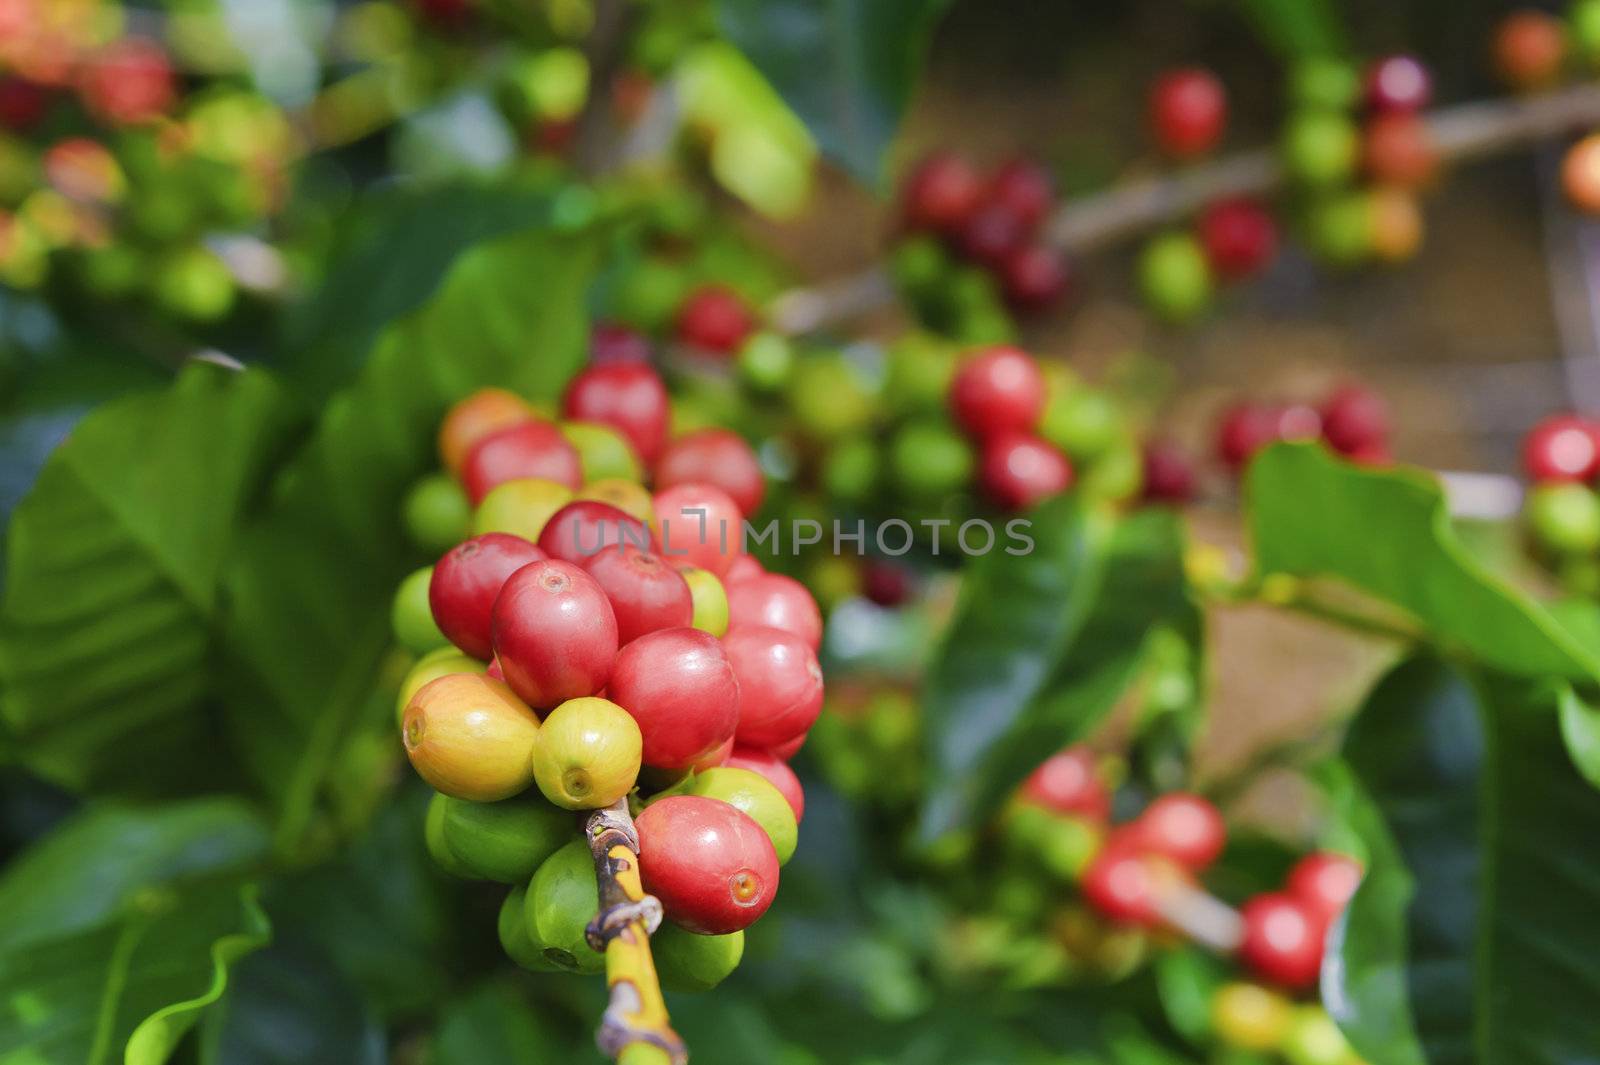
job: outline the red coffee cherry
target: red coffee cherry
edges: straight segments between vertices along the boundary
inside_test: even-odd
[[[722,579],[725,589],[733,584],[750,578],[764,575],[766,571],[757,560],[747,554],[741,554],[734,557],[730,562]]]
[[[548,557],[537,546],[519,537],[502,533],[487,533],[462,542],[449,551],[435,564],[429,586],[429,604],[435,622],[448,639],[465,653],[481,661],[492,657],[492,611],[496,597],[509,577],[524,566]]]
[[[940,152],[926,157],[906,179],[901,196],[907,225],[913,228],[952,233],[959,229],[977,207],[983,195],[983,185],[976,171],[965,161],[950,153]]]
[[[734,740],[730,738],[701,760],[697,760],[690,770],[697,773],[726,765],[734,749]]]
[[[1016,248],[1004,257],[998,268],[1002,292],[1008,304],[1020,311],[1035,311],[1047,308],[1063,298],[1071,289],[1071,272],[1065,257],[1055,249],[1044,245],[1035,244]]]
[[[1213,73],[1205,69],[1192,67],[1172,70],[1160,76],[1152,85],[1148,100],[1148,120],[1155,142],[1161,151],[1175,159],[1188,159],[1204,154],[1214,148],[1221,139],[1227,116],[1227,103],[1225,89]]]
[[[709,634],[690,628],[672,628],[649,633],[627,644],[617,655],[608,690],[609,698],[625,708],[637,721],[643,735],[643,764],[670,770],[687,769],[702,761],[733,737],[738,723],[739,688],[732,666],[720,642]]]
[[[1340,388],[1330,395],[1321,409],[1323,437],[1334,450],[1346,455],[1370,454],[1374,448],[1385,447],[1389,431],[1389,417],[1386,403],[1381,396],[1369,389],[1353,385]]]
[[[907,567],[887,560],[871,559],[863,565],[861,575],[862,594],[872,603],[887,608],[903,605],[912,595],[914,588],[913,576]]]
[[[969,216],[958,231],[956,241],[962,254],[974,262],[991,267],[997,267],[1015,250],[1021,247],[1027,241],[1029,234],[1021,219],[1002,203],[984,203]]]
[[[43,117],[49,105],[49,97],[44,88],[19,76],[0,76],[0,127],[19,132],[25,132],[37,124]]]
[[[744,929],[765,913],[777,893],[779,874],[777,855],[768,834],[750,817],[726,802],[706,797],[681,795],[662,799],[647,806],[636,821],[640,843],[639,866],[644,889],[660,900],[669,919],[700,935],[724,935]]]
[[[721,488],[706,483],[681,483],[657,492],[654,497],[655,530],[660,554],[669,564],[694,566],[708,570],[720,578],[743,549],[743,516],[736,502]]]
[[[1536,482],[1593,480],[1600,471],[1600,426],[1589,419],[1573,414],[1550,416],[1536,424],[1526,437],[1523,444],[1523,462],[1529,476]]]
[[[669,397],[660,376],[648,365],[631,362],[592,366],[575,376],[569,384],[563,399],[563,416],[571,420],[598,422],[612,427],[625,436],[643,461],[652,464],[666,441],[669,419]]]
[[[618,629],[613,611],[601,587],[579,567],[559,560],[545,560],[521,568],[506,581],[493,607],[493,642],[495,655],[510,687],[529,705],[540,710],[551,708],[569,699],[595,695],[606,687],[618,649]]]
[[[582,484],[581,463],[577,452],[557,427],[545,422],[527,421],[495,431],[481,438],[467,453],[461,472],[461,481],[474,506],[494,488],[510,480],[536,478],[552,481],[575,490]]]
[[[763,573],[734,582],[726,587],[729,603],[729,630],[743,626],[764,626],[779,629],[796,635],[814,650],[820,648],[822,635],[822,618],[816,602],[804,585],[786,575]]]
[[[1280,439],[1281,408],[1255,403],[1240,403],[1226,411],[1219,425],[1217,440],[1217,456],[1233,470],[1238,471],[1261,449]]]
[[[1031,432],[1037,425],[1045,405],[1046,387],[1043,375],[1034,359],[1017,348],[1002,346],[986,350],[966,360],[958,367],[950,388],[949,401],[952,416],[960,426],[979,438],[1001,434]]]
[[[1300,860],[1290,872],[1286,882],[1287,890],[1309,906],[1325,922],[1331,923],[1341,914],[1358,888],[1363,876],[1362,864],[1347,855],[1327,851],[1313,853]]]
[[[1419,111],[1430,103],[1432,90],[1431,77],[1426,67],[1416,58],[1410,55],[1398,54],[1379,59],[1368,68],[1365,81],[1364,98],[1368,107],[1375,111]]]
[[[711,353],[730,355],[736,351],[755,327],[753,316],[740,296],[725,286],[705,286],[692,293],[680,307],[676,327],[678,339],[684,343]]]
[[[1022,799],[1059,813],[1105,819],[1110,815],[1111,796],[1099,777],[1093,751],[1080,745],[1068,748],[1053,755],[1033,771],[1021,787]]]
[[[1600,134],[1589,134],[1573,144],[1564,157],[1561,169],[1562,190],[1574,207],[1587,213],[1600,213]]]
[[[1143,853],[1131,845],[1124,834],[1115,832],[1108,839],[1083,873],[1080,888],[1087,902],[1101,915],[1114,922],[1155,928],[1163,923],[1157,900],[1163,878],[1176,877],[1178,872],[1162,859]]]
[[[629,546],[619,550],[609,549],[587,559],[584,568],[605,593],[616,617],[619,645],[625,645],[644,634],[662,629],[690,626],[693,616],[693,601],[690,588],[684,577],[657,555]]]
[[[648,551],[652,543],[651,530],[644,522],[617,507],[597,500],[581,499],[567,504],[550,516],[540,534],[538,544],[547,556],[584,567],[601,553],[613,554],[625,546]]]
[[[1287,893],[1265,893],[1250,899],[1241,909],[1244,926],[1244,937],[1239,949],[1239,958],[1261,979],[1291,989],[1309,988],[1317,981],[1321,967],[1326,926],[1324,921],[1307,903]]]
[[[1017,158],[1000,165],[990,180],[987,190],[987,201],[1004,206],[1029,231],[1036,229],[1045,219],[1054,201],[1054,188],[1052,179],[1045,169],[1032,160]]]
[[[803,747],[809,736],[809,731],[783,744],[771,748],[769,753],[781,761],[787,762],[793,759]]]
[[[1072,465],[1062,452],[1044,440],[1031,434],[1013,433],[991,438],[984,443],[979,466],[979,484],[985,495],[998,507],[1008,510],[1021,510],[1071,487],[1075,477]]]
[[[824,691],[823,673],[814,651],[804,640],[792,633],[764,626],[740,626],[731,628],[722,639],[724,650],[739,682],[739,712],[735,740],[738,746],[766,749],[792,741],[808,732],[821,710]]]
[[[652,357],[651,343],[646,336],[628,327],[615,323],[599,322],[592,327],[590,339],[590,364],[597,366],[624,364],[650,364]]]
[[[805,805],[803,787],[793,771],[781,758],[769,751],[735,747],[722,764],[731,767],[748,769],[761,775],[774,785],[785,798],[794,812],[797,822],[802,821]]]
[[[659,490],[686,483],[704,483],[720,488],[730,496],[744,515],[754,514],[759,508],[765,493],[765,479],[755,452],[741,436],[725,429],[711,428],[689,433],[668,444],[655,466],[655,486]]]
[[[1133,824],[1130,834],[1134,845],[1148,852],[1166,857],[1194,873],[1203,871],[1220,855],[1226,840],[1226,829],[1223,819],[1213,804],[1196,795],[1174,791],[1161,796],[1152,802]]]
[[[1493,65],[1498,76],[1509,89],[1525,91],[1547,88],[1559,80],[1567,48],[1565,27],[1560,19],[1539,10],[1523,9],[1511,13],[1502,20],[1494,32],[1492,51]]]
[[[79,75],[78,88],[86,107],[100,120],[117,125],[129,125],[155,119],[170,108],[176,97],[175,81],[171,65],[163,48],[150,39],[129,36],[117,40],[86,60]]]
[[[1215,272],[1224,279],[1233,280],[1249,276],[1265,268],[1275,256],[1278,240],[1277,227],[1270,213],[1258,202],[1244,197],[1214,202],[1203,211],[1197,223],[1198,235],[1208,261]]]
[[[1438,157],[1426,122],[1414,112],[1396,111],[1374,115],[1363,132],[1362,161],[1365,172],[1373,181],[1404,188],[1416,188],[1428,184],[1436,175]]]
[[[1157,439],[1146,442],[1143,452],[1143,470],[1142,491],[1144,499],[1151,502],[1179,505],[1192,501],[1196,492],[1197,477],[1193,462],[1186,452],[1173,443]]]

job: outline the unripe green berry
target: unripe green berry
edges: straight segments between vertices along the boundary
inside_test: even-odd
[[[1351,1055],[1351,1048],[1337,1025],[1321,1006],[1309,1005],[1296,1008],[1279,1049],[1290,1065],[1348,1065]]]
[[[1576,0],[1568,11],[1571,38],[1577,52],[1591,67],[1600,66],[1600,0]]]
[[[1318,256],[1330,263],[1340,266],[1356,265],[1368,258],[1372,250],[1372,214],[1370,197],[1360,192],[1352,192],[1325,199],[1313,206],[1309,219],[1311,247]]]
[[[946,422],[926,420],[907,423],[897,431],[890,444],[890,473],[896,487],[909,498],[915,500],[936,499],[965,488],[972,478],[975,460],[971,445]]]
[[[885,399],[891,409],[900,414],[930,413],[944,411],[949,390],[959,359],[955,346],[926,333],[912,332],[898,339],[888,350]]]
[[[432,575],[432,567],[428,566],[415,571],[401,581],[391,605],[391,623],[394,636],[401,645],[414,653],[423,654],[448,645],[449,641],[435,623],[429,603],[428,590]]]
[[[891,253],[891,271],[898,286],[910,292],[925,292],[939,284],[947,276],[951,265],[949,257],[938,240],[927,236],[914,236],[898,244]]]
[[[859,370],[841,355],[828,354],[802,358],[796,361],[788,390],[789,403],[794,415],[804,431],[811,436],[830,439],[860,430],[872,422],[877,405],[871,389]]]
[[[763,393],[779,392],[788,385],[795,361],[793,347],[787,338],[775,333],[762,331],[753,334],[746,340],[737,353],[737,370],[742,381],[753,390]]]
[[[484,496],[473,516],[471,534],[477,536],[492,532],[508,533],[535,543],[550,517],[573,499],[573,493],[566,485],[540,478],[523,478],[508,481],[496,486]]]
[[[534,941],[526,924],[526,907],[527,885],[518,885],[512,889],[503,902],[497,920],[497,932],[502,949],[519,966],[532,972],[556,972],[562,971],[545,957],[542,945]]]
[[[534,778],[544,797],[557,806],[571,811],[608,807],[633,789],[641,766],[642,737],[638,724],[627,711],[615,703],[597,696],[568,699],[549,712],[534,738],[532,754]]]
[[[1600,550],[1600,496],[1587,486],[1579,483],[1552,483],[1536,486],[1529,491],[1525,507],[1527,523],[1538,545],[1550,553],[1561,555],[1588,555]]]
[[[1345,109],[1354,104],[1360,91],[1360,76],[1352,65],[1344,61],[1328,57],[1312,57],[1295,62],[1290,74],[1289,93],[1291,105],[1336,111]]]
[[[407,536],[419,548],[434,554],[441,554],[470,535],[471,507],[465,492],[455,480],[446,474],[432,474],[418,480],[408,492],[403,503],[402,514]]]
[[[453,876],[469,879],[475,875],[451,851],[445,841],[443,827],[446,810],[444,805],[449,797],[436,793],[431,799],[426,813],[424,825],[424,843],[429,856],[440,869]]]
[[[542,801],[521,797],[490,803],[479,803],[445,797],[442,805],[442,839],[451,854],[475,877],[507,883],[527,882],[547,858],[576,835],[578,827],[573,816]]]
[[[719,638],[725,634],[729,625],[729,605],[725,588],[721,580],[708,570],[693,566],[681,568],[679,572],[689,586],[693,605],[691,627],[704,631]]]
[[[604,971],[604,957],[588,945],[584,930],[598,912],[598,883],[592,855],[586,840],[576,840],[564,846],[542,864],[530,884],[526,900],[525,918],[530,938],[541,946],[545,959],[564,972],[597,973]]]
[[[560,428],[563,435],[578,453],[584,483],[612,479],[640,481],[643,476],[639,460],[628,441],[616,430],[607,425],[589,422],[570,421],[561,423]]]
[[[1052,391],[1039,425],[1039,433],[1046,440],[1065,452],[1076,462],[1086,461],[1101,454],[1119,441],[1124,429],[1123,414],[1115,399],[1104,390],[1080,387]]]
[[[663,990],[677,993],[696,993],[712,990],[737,968],[742,958],[744,946],[744,930],[725,935],[698,935],[667,921],[651,938],[651,950]]]
[[[1180,323],[1194,319],[1210,305],[1213,289],[1211,270],[1199,242],[1189,233],[1169,233],[1156,238],[1146,247],[1139,264],[1141,292],[1152,311],[1164,320]]]
[[[866,437],[856,437],[840,441],[829,449],[824,459],[821,476],[824,488],[832,498],[849,502],[859,502],[868,498],[877,485],[880,464],[878,448],[874,441]]]
[[[757,822],[771,839],[780,865],[786,864],[796,849],[798,838],[798,825],[792,808],[779,790],[764,777],[752,770],[730,767],[717,767],[697,773],[688,783],[685,793],[721,800],[740,810]]]
[[[1080,483],[1081,490],[1088,496],[1114,501],[1128,500],[1138,494],[1143,484],[1143,457],[1138,448],[1129,441],[1124,441],[1101,455],[1085,468]]]
[[[1282,148],[1283,163],[1291,179],[1314,187],[1325,188],[1343,183],[1353,177],[1360,155],[1360,135],[1352,121],[1342,112],[1307,107],[1293,115],[1284,133]]]
[[[668,327],[688,291],[690,280],[681,268],[674,264],[648,257],[636,263],[621,276],[612,294],[613,312],[612,317],[649,333],[658,333]]]

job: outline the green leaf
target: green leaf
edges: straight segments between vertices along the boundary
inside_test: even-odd
[[[1336,8],[1327,0],[1239,0],[1243,15],[1257,33],[1279,56],[1289,59],[1339,54],[1345,47],[1345,36]]]
[[[1600,680],[1600,655],[1578,641],[1544,609],[1488,570],[1461,544],[1452,527],[1443,491],[1432,476],[1415,469],[1378,470],[1347,463],[1317,444],[1294,444],[1271,447],[1251,464],[1246,483],[1251,528],[1259,573],[1336,579],[1409,613],[1426,627],[1429,637],[1447,649],[1463,650],[1482,663],[1515,675]]]
[[[715,0],[719,26],[769,80],[813,134],[823,151],[865,182],[879,183],[884,153],[896,133],[918,79],[932,30],[949,0]]]
[[[199,1058],[201,1065],[383,1065],[388,1059],[384,1028],[355,985],[319,952],[275,944],[245,960],[236,970],[227,993],[217,1008],[207,1012],[200,1027]]]
[[[1190,612],[1182,568],[1182,527],[1172,514],[1152,507],[1120,521],[1069,496],[1044,503],[1030,515],[1035,548],[1024,556],[995,551],[976,560],[965,575],[961,601],[924,686],[923,707],[930,767],[922,830],[926,838],[971,825],[995,808],[1044,756],[1086,733],[1115,703],[1135,677],[1151,630]]]
[[[1564,689],[1559,698],[1560,727],[1563,740],[1577,770],[1593,786],[1600,789],[1600,710],[1570,689]]]
[[[506,984],[490,983],[481,986],[448,1007],[442,1015],[428,1060],[429,1065],[491,1065],[495,1063],[571,1061],[575,1050],[561,1032],[533,1010],[528,1002]]]
[[[1358,1049],[1370,1060],[1487,1065],[1577,1065],[1591,1061],[1600,1040],[1600,1016],[1591,1007],[1600,990],[1600,926],[1589,918],[1600,905],[1600,853],[1590,843],[1600,831],[1600,795],[1576,773],[1563,745],[1556,709],[1563,692],[1550,684],[1492,673],[1476,674],[1424,657],[1402,665],[1381,682],[1352,728],[1345,753],[1397,844],[1404,868],[1385,850],[1381,833],[1368,832],[1370,874],[1354,900],[1324,979],[1324,997]],[[1406,876],[1415,880],[1414,896],[1407,907]]]
[[[214,693],[209,663],[220,576],[238,521],[299,424],[291,404],[267,375],[196,363],[187,367],[166,391],[117,399],[85,417],[47,461],[33,488],[14,512],[7,539],[7,579],[0,617],[0,716],[17,741],[17,756],[38,774],[69,789],[137,793],[192,791],[224,778],[229,760],[217,752],[216,722],[206,709]]]
[[[224,636],[233,678],[227,723],[252,775],[282,814],[281,838],[297,846],[328,799],[329,782],[392,727],[392,719],[372,697],[389,636],[387,614],[394,586],[418,562],[400,532],[399,505],[409,483],[435,466],[433,443],[438,424],[450,404],[481,385],[505,385],[533,398],[552,399],[582,360],[587,334],[584,298],[599,246],[597,234],[561,235],[543,232],[494,241],[460,257],[435,297],[384,332],[355,385],[332,399],[308,444],[278,478],[271,509],[246,529],[226,578],[228,609]]]

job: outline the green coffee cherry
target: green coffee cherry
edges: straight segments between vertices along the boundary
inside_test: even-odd
[[[874,441],[865,437],[855,437],[838,442],[827,453],[824,459],[821,476],[824,488],[832,498],[858,503],[868,498],[877,485],[880,464],[878,447]]]
[[[696,774],[688,784],[687,793],[724,801],[745,813],[760,825],[772,841],[780,866],[787,863],[797,847],[798,827],[792,808],[780,791],[763,776],[751,770],[731,767],[717,767]]]
[[[501,947],[518,966],[533,972],[556,972],[561,970],[545,958],[542,945],[532,939],[526,921],[526,907],[527,885],[517,885],[505,898],[498,915],[497,930]]]
[[[565,486],[553,481],[537,478],[523,478],[505,482],[495,487],[484,496],[473,516],[471,532],[475,536],[491,532],[503,532],[536,542],[550,517],[573,499],[573,493]]]
[[[445,847],[472,876],[507,883],[526,882],[555,851],[575,837],[578,827],[572,815],[538,800],[520,797],[492,803],[479,803],[445,797],[440,831]]]
[[[1290,72],[1289,91],[1290,101],[1293,105],[1335,111],[1346,109],[1355,103],[1360,91],[1359,73],[1347,62],[1329,57],[1313,57],[1296,62]]]
[[[471,879],[475,875],[451,851],[445,841],[443,829],[444,823],[446,796],[436,793],[431,800],[425,817],[424,830],[425,847],[435,864],[448,874],[466,879]]]
[[[697,935],[669,922],[663,924],[651,938],[651,950],[663,990],[679,993],[697,993],[712,990],[737,968],[741,960],[744,947],[744,931],[723,935]]]
[[[454,673],[482,673],[486,671],[486,664],[462,653],[452,645],[435,649],[418,659],[404,679],[399,692],[396,705],[396,721],[403,719],[406,706],[417,691],[432,680]]]
[[[1101,833],[1093,823],[1083,818],[1067,816],[1051,816],[1050,822],[1039,835],[1037,849],[1040,862],[1051,875],[1062,881],[1077,882],[1101,846]]]
[[[774,393],[782,390],[789,382],[795,359],[793,347],[786,338],[775,333],[763,331],[750,336],[737,353],[736,367],[741,380],[750,388],[761,393]]]
[[[1592,67],[1600,66],[1600,0],[1577,0],[1568,11],[1571,39],[1578,55]]]
[[[1039,427],[1040,435],[1078,461],[1094,458],[1109,449],[1121,439],[1124,429],[1123,415],[1114,397],[1104,390],[1081,387],[1054,391],[1046,405]]]
[[[1337,1025],[1321,1006],[1309,1005],[1296,1008],[1278,1049],[1290,1065],[1347,1065],[1351,1057],[1351,1048]]]
[[[1600,496],[1587,486],[1579,483],[1550,483],[1536,486],[1528,493],[1525,509],[1527,523],[1538,545],[1550,553],[1561,555],[1587,555],[1600,550]]]
[[[958,352],[954,346],[938,338],[925,333],[910,333],[897,340],[888,351],[885,397],[890,409],[903,414],[944,411],[950,386],[958,361]]]
[[[1164,320],[1176,323],[1192,320],[1209,306],[1214,291],[1210,268],[1199,242],[1189,233],[1168,233],[1152,240],[1141,256],[1139,267],[1141,292],[1150,309]]]
[[[551,803],[568,810],[596,809],[611,805],[632,790],[641,767],[642,737],[638,724],[627,711],[615,703],[599,697],[581,697],[562,702],[546,716],[535,737],[532,754],[534,777],[539,789]]]
[[[975,461],[971,445],[947,422],[929,420],[908,423],[897,431],[891,442],[889,460],[891,476],[896,487],[910,499],[936,499],[965,488],[972,477]]]
[[[871,423],[876,412],[876,402],[870,386],[855,367],[841,355],[828,354],[797,359],[788,390],[789,404],[799,424],[809,435],[829,439],[858,431]]]
[[[719,638],[725,634],[729,625],[729,605],[724,585],[716,575],[699,567],[684,567],[678,571],[689,586],[691,592],[693,608],[691,627],[699,629]]]
[[[662,260],[650,258],[639,261],[623,274],[612,293],[613,317],[649,333],[660,332],[670,324],[687,293],[691,280],[678,265]]]
[[[1325,199],[1314,205],[1308,219],[1310,244],[1314,252],[1325,261],[1338,266],[1353,266],[1365,261],[1370,255],[1373,247],[1372,202],[1363,192],[1352,192]]]
[[[213,321],[224,317],[233,307],[236,291],[233,277],[222,260],[206,248],[197,246],[169,253],[157,266],[153,281],[153,292],[158,303],[167,311],[177,316],[198,321]]]
[[[429,603],[428,590],[432,575],[432,566],[413,571],[399,585],[391,606],[391,623],[394,636],[401,645],[415,653],[422,654],[447,646],[449,642],[435,623]]]
[[[899,243],[891,252],[890,268],[897,284],[908,292],[925,293],[937,286],[946,278],[951,266],[950,258],[941,243],[935,238],[928,236],[914,236]]]
[[[578,453],[585,483],[601,480],[616,479],[639,481],[643,479],[640,463],[628,441],[616,430],[606,425],[587,422],[563,422],[560,426],[561,432]]]
[[[541,865],[530,885],[526,900],[525,920],[530,938],[541,946],[545,959],[564,972],[597,973],[604,971],[604,957],[588,945],[584,930],[598,912],[598,884],[592,855],[586,840],[575,840],[561,848]]]
[[[1360,135],[1351,119],[1342,112],[1308,107],[1293,115],[1285,131],[1282,146],[1283,163],[1291,178],[1309,186],[1325,188],[1341,184],[1353,177],[1360,155]]]
[[[1143,457],[1138,448],[1130,441],[1124,441],[1100,456],[1084,469],[1080,486],[1087,495],[1113,501],[1123,501],[1136,496],[1141,489],[1143,481]]]
[[[465,492],[455,480],[446,474],[433,474],[419,479],[406,494],[402,510],[403,521],[408,538],[418,547],[435,554],[440,554],[470,536],[471,507]]]

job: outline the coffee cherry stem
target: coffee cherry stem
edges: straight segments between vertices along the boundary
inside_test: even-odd
[[[689,1057],[683,1041],[672,1028],[650,948],[650,935],[661,924],[661,903],[643,890],[639,867],[639,839],[625,797],[608,807],[591,812],[586,823],[586,836],[594,859],[598,882],[598,913],[586,931],[592,946],[604,951],[610,1000],[595,1038],[601,1051],[623,1065],[685,1065]]]

